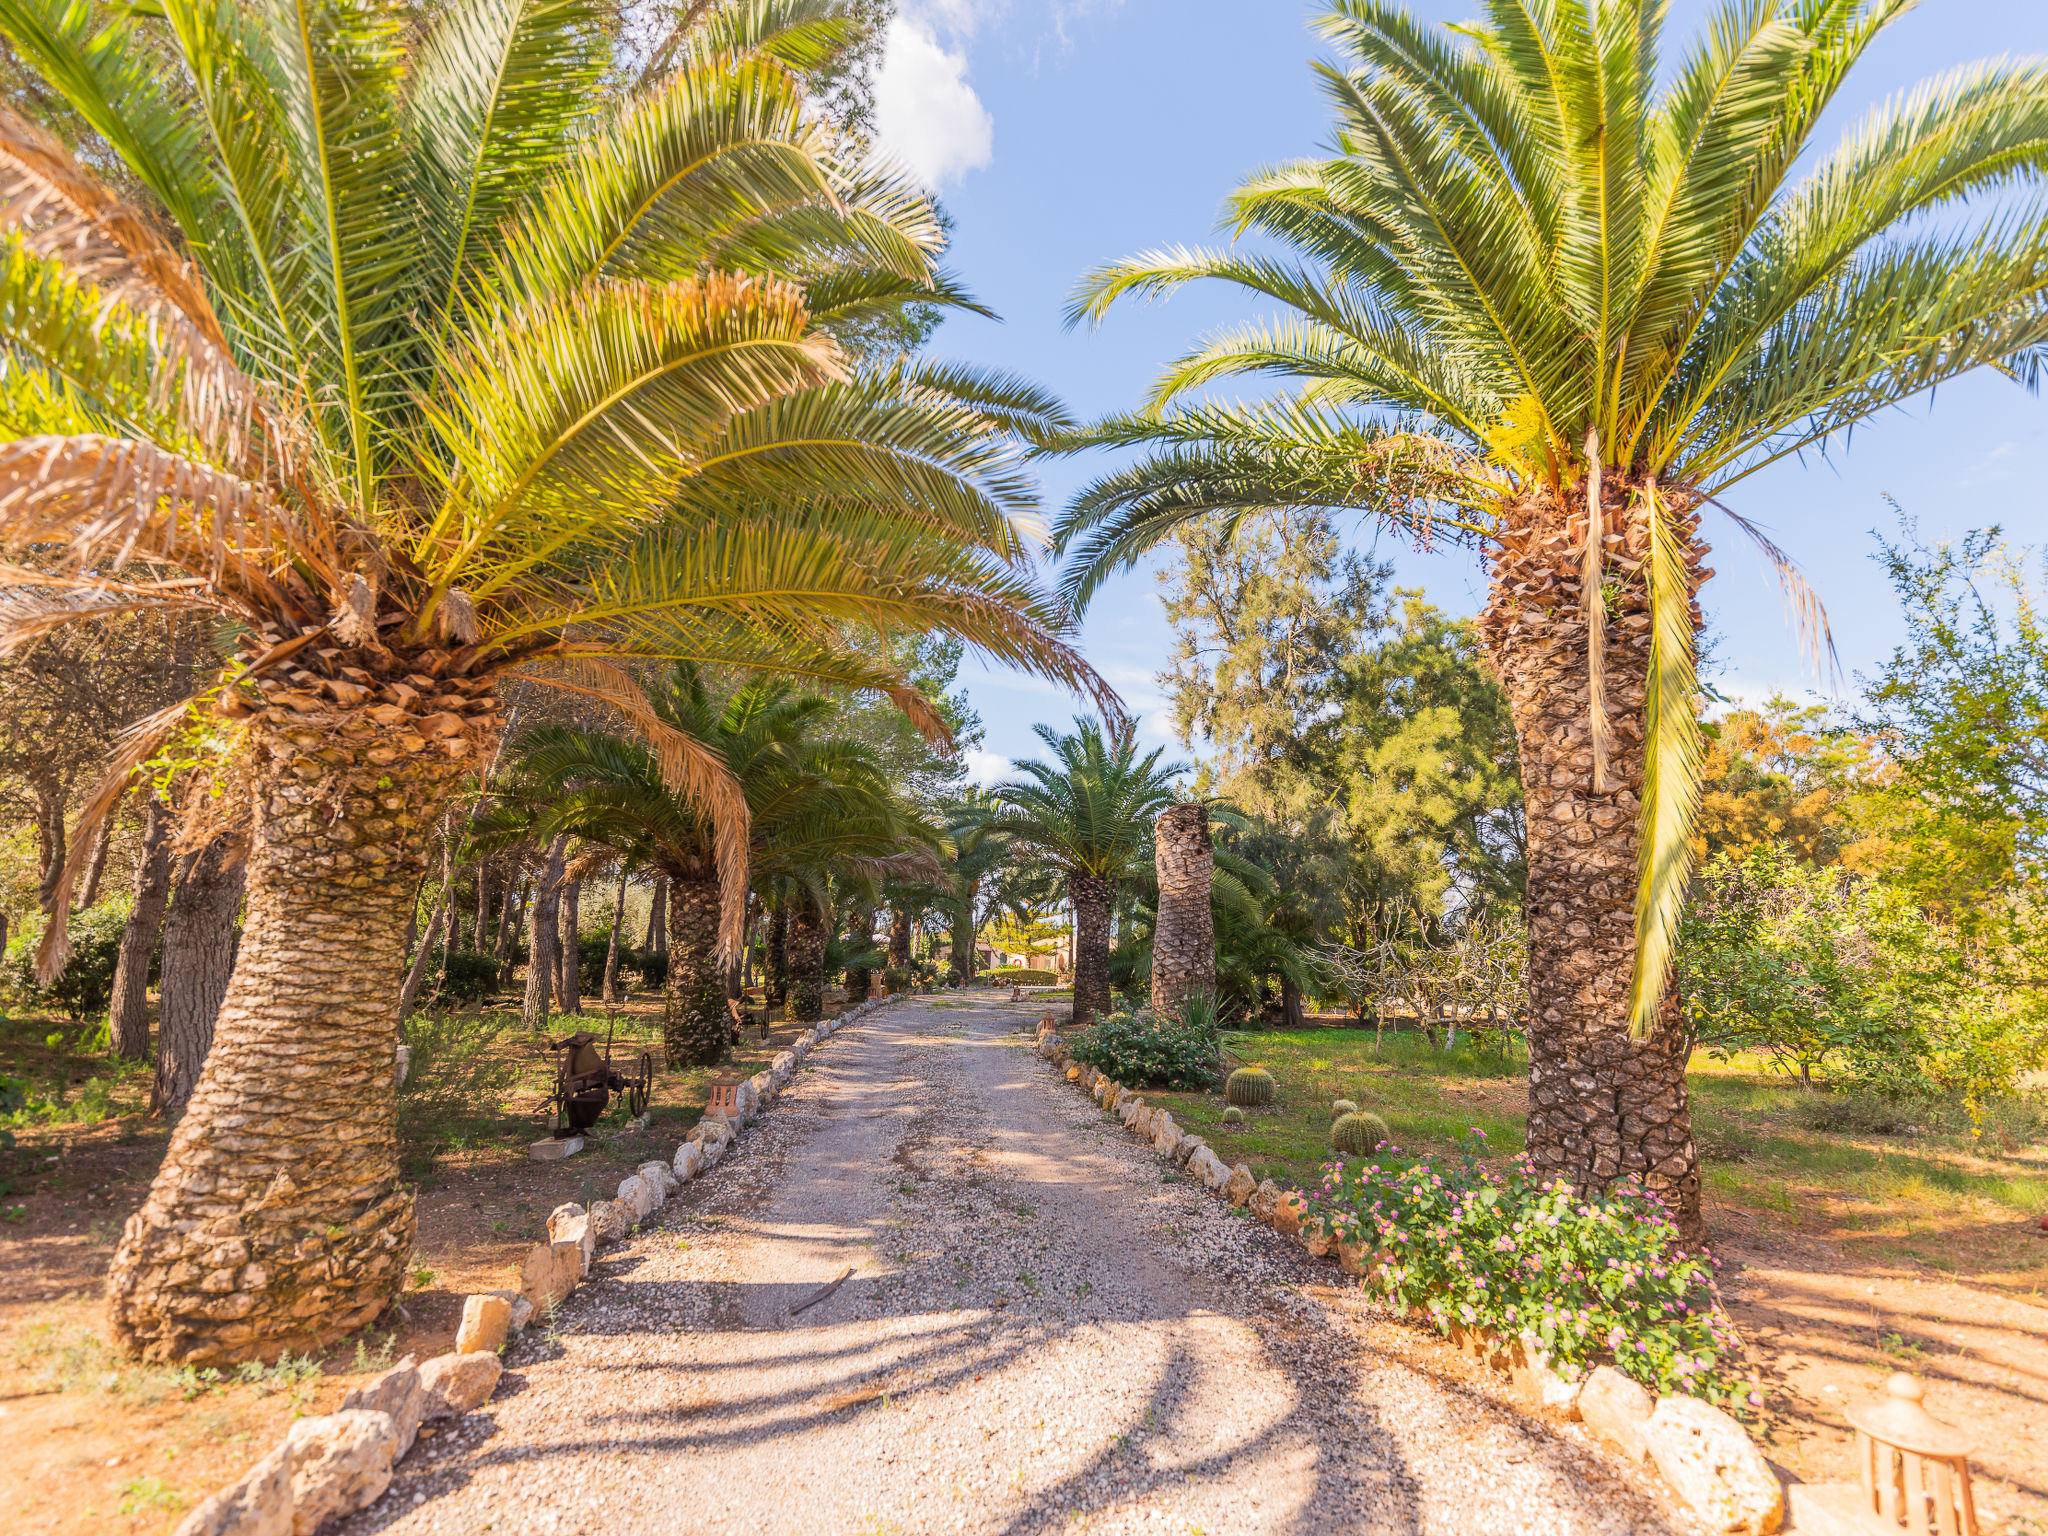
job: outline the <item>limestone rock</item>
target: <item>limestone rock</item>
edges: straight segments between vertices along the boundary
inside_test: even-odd
[[[402,1458],[411,1449],[427,1405],[420,1376],[413,1358],[409,1356],[398,1365],[345,1395],[340,1405],[343,1410],[367,1410],[385,1413],[391,1418],[397,1438],[393,1454],[394,1461]],[[469,1318],[469,1303],[491,1301],[509,1316],[509,1305],[494,1297],[469,1297],[465,1303],[464,1322]]]
[[[1338,1241],[1335,1246],[1341,1270],[1347,1275],[1362,1276],[1367,1272],[1369,1251],[1364,1244]]]
[[[598,1202],[593,1206],[590,1215],[590,1225],[601,1245],[618,1242],[630,1234],[635,1221],[631,1208],[621,1201],[613,1199]]]
[[[1647,1453],[1642,1431],[1652,1415],[1655,1405],[1646,1389],[1610,1366],[1600,1366],[1589,1374],[1577,1397],[1580,1414],[1587,1426],[1619,1448],[1630,1461],[1639,1461]]]
[[[1198,1177],[1209,1190],[1220,1195],[1227,1190],[1232,1176],[1230,1171],[1210,1148],[1205,1145],[1190,1156],[1187,1165],[1188,1171]]]
[[[1307,1210],[1307,1200],[1297,1191],[1284,1191],[1279,1194],[1274,1202],[1270,1223],[1275,1231],[1290,1236],[1300,1233]]]
[[[1084,1069],[1080,1063],[1072,1063],[1068,1066],[1065,1076],[1070,1081],[1080,1083]]]
[[[1320,1226],[1304,1226],[1300,1229],[1299,1237],[1305,1251],[1312,1257],[1324,1257],[1334,1248],[1335,1239],[1329,1232]]]
[[[758,1116],[761,1107],[758,1093],[753,1080],[749,1079],[739,1084],[735,1091],[735,1105],[739,1112],[739,1117],[743,1124]]]
[[[631,1209],[636,1221],[643,1220],[655,1210],[660,1203],[659,1194],[637,1172],[623,1180],[618,1187],[617,1198]]]
[[[533,1319],[535,1311],[530,1301],[519,1292],[508,1290],[499,1290],[488,1293],[506,1301],[509,1309],[509,1329],[512,1334],[523,1332]]]
[[[799,1057],[792,1051],[786,1050],[777,1054],[772,1060],[770,1069],[775,1075],[780,1083],[787,1083],[793,1075],[798,1065]]]
[[[636,1171],[639,1176],[655,1188],[661,1200],[665,1202],[675,1189],[677,1183],[671,1164],[658,1160],[651,1160],[640,1165]]]
[[[555,1244],[574,1243],[581,1254],[580,1278],[587,1273],[596,1251],[596,1233],[582,1205],[572,1203],[560,1207],[550,1216],[547,1229],[550,1241]]]
[[[179,1523],[173,1536],[293,1536],[293,1496],[289,1442],[276,1447],[238,1480],[207,1498]]]
[[[783,1083],[770,1071],[763,1071],[747,1081],[755,1090],[755,1114],[762,1112],[778,1097]]]
[[[1247,1204],[1257,1187],[1257,1182],[1246,1164],[1240,1163],[1230,1173],[1224,1191],[1224,1196],[1230,1205],[1236,1206]]]
[[[398,1434],[389,1414],[356,1408],[292,1423],[285,1444],[290,1463],[294,1536],[312,1536],[326,1520],[363,1508],[381,1496],[390,1484]]]
[[[502,1364],[495,1352],[448,1353],[432,1358],[420,1368],[420,1378],[428,1403],[427,1417],[431,1419],[458,1416],[471,1410],[488,1400],[502,1373]]]
[[[1711,1530],[1731,1536],[1769,1536],[1779,1530],[1785,1513],[1782,1487],[1741,1424],[1725,1412],[1700,1399],[1683,1395],[1661,1398],[1640,1432],[1646,1449],[1659,1471]]]
[[[1152,1117],[1151,1132],[1155,1151],[1169,1156],[1173,1153],[1182,1135],[1180,1128],[1175,1124],[1169,1112],[1161,1110]]]
[[[700,1168],[702,1156],[702,1149],[699,1143],[684,1142],[677,1149],[671,1165],[674,1176],[679,1184],[686,1183],[696,1176]]]
[[[536,1313],[547,1314],[572,1292],[582,1275],[583,1263],[580,1242],[536,1244],[529,1254],[521,1272],[520,1291]]]
[[[1177,1164],[1186,1167],[1198,1150],[1204,1149],[1206,1145],[1200,1137],[1190,1134],[1182,1134],[1176,1142],[1172,1154]]]
[[[490,1295],[472,1295],[465,1298],[462,1318],[456,1334],[454,1348],[457,1353],[496,1352],[505,1344],[509,1331],[511,1307],[503,1298]]]
[[[1275,1206],[1280,1196],[1280,1190],[1276,1183],[1269,1178],[1260,1183],[1248,1201],[1254,1218],[1268,1225],[1272,1224]]]

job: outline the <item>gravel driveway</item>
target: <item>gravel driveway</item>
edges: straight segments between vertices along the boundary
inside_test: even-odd
[[[409,1456],[384,1499],[340,1528],[348,1532],[1042,1532],[1607,1532],[1687,1531],[1581,1434],[1522,1417],[1490,1376],[1363,1302],[1359,1292],[1256,1223],[1232,1216],[1063,1084],[1029,1049],[1037,1007],[937,997],[885,1008],[821,1046],[778,1103],[717,1170],[670,1201],[648,1230],[607,1251],[548,1331],[536,1327],[507,1351],[508,1373],[494,1401]],[[850,1266],[840,1289],[791,1316]]]

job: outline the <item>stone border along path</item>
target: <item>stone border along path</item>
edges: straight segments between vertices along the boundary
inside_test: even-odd
[[[777,1109],[728,1157],[596,1260],[585,1283],[503,1352],[507,1373],[494,1398],[410,1455],[377,1502],[328,1528],[330,1536],[428,1532],[645,1533],[1180,1532],[1698,1533],[1706,1530],[1576,1427],[1523,1415],[1488,1372],[1390,1319],[1266,1227],[1241,1218],[1100,1118],[1033,1058],[1030,1025],[1040,1006],[958,994],[902,999],[793,1075]]]
[[[548,1240],[535,1245],[522,1270],[521,1289],[467,1297],[453,1351],[417,1366],[411,1357],[346,1396],[337,1413],[295,1421],[285,1439],[233,1484],[209,1497],[180,1522],[173,1536],[305,1536],[383,1499],[425,1424],[461,1417],[488,1402],[503,1377],[502,1351],[537,1318],[550,1325],[590,1271],[600,1247],[626,1238],[680,1187],[718,1164],[743,1127],[773,1104],[820,1042],[884,1005],[874,998],[806,1030],[764,1070],[738,1086],[735,1112],[712,1111],[694,1126],[669,1165],[652,1160],[621,1182],[617,1197],[587,1211],[574,1202],[557,1208],[547,1220]],[[461,1443],[467,1426],[457,1422],[446,1443]]]

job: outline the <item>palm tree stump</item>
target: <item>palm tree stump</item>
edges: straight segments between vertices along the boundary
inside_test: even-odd
[[[1191,993],[1214,996],[1216,981],[1214,920],[1211,904],[1214,855],[1206,805],[1197,803],[1176,805],[1160,815],[1155,824],[1155,858],[1159,893],[1152,968],[1151,1001],[1156,1010],[1173,1011]]]

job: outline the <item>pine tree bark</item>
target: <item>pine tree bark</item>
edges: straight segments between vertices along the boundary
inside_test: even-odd
[[[526,891],[530,883],[530,876],[515,883],[508,882],[503,893],[494,945],[492,952],[500,967],[499,986],[501,990],[509,990],[513,978],[512,935],[526,901]]]
[[[655,882],[647,935],[643,948],[650,953],[666,954],[668,943],[667,902],[669,882],[668,877],[662,876]]]
[[[1562,1178],[1583,1194],[1639,1182],[1667,1205],[1687,1242],[1705,1237],[1685,1070],[1692,1045],[1670,990],[1646,1039],[1630,1038],[1627,1001],[1636,954],[1634,920],[1650,628],[1645,582],[1649,525],[1619,473],[1611,471],[1603,504],[1608,578],[1605,692],[1612,737],[1607,791],[1594,789],[1588,677],[1589,632],[1580,595],[1579,562],[1585,527],[1583,500],[1568,522],[1539,507],[1499,546],[1480,634],[1512,704],[1527,809],[1530,1093],[1526,1146],[1539,1174]],[[1678,519],[1695,590],[1704,578],[1694,514]]]
[[[698,867],[670,875],[667,906],[669,944],[663,1027],[665,1058],[670,1067],[712,1066],[726,1059],[730,1043],[730,1019],[721,969],[715,961],[720,910],[719,881],[714,863],[706,858]]]
[[[473,952],[481,956],[489,952],[487,945],[490,935],[490,858],[485,856],[479,858],[476,865],[476,898]]]
[[[1109,951],[1110,908],[1113,890],[1110,880],[1079,869],[1068,870],[1067,887],[1074,914],[1074,940],[1073,961],[1074,983],[1073,1022],[1076,1028],[1086,1027],[1096,1015],[1110,1010]]]
[[[823,1019],[824,968],[827,938],[823,916],[808,895],[799,894],[791,898],[797,907],[790,921],[788,941],[789,984],[786,1017],[792,1023],[807,1025]]]
[[[1207,807],[1197,804],[1182,804],[1161,813],[1155,825],[1155,860],[1159,893],[1152,962],[1151,1003],[1161,1013],[1176,1010],[1190,993],[1214,997],[1216,982],[1215,936],[1211,896],[1214,862]]]
[[[603,980],[602,1001],[607,1004],[614,1004],[622,1000],[618,985],[619,952],[626,892],[626,876],[622,867],[618,879]]]
[[[546,1029],[554,987],[554,967],[559,961],[558,888],[562,878],[568,837],[564,833],[554,838],[548,848],[544,865],[534,883],[528,910],[528,977],[522,1005],[521,1026],[531,1036],[541,1035]]]
[[[142,840],[134,878],[134,903],[122,933],[113,982],[109,1029],[115,1056],[137,1061],[147,1055],[149,1036],[147,997],[148,976],[169,901],[171,864],[170,849],[173,813],[152,790],[144,789]]]
[[[557,993],[562,1011],[567,1014],[581,1013],[580,938],[580,902],[581,880],[572,880],[565,883],[561,891],[559,912],[560,952]]]
[[[786,1006],[789,977],[788,952],[788,902],[786,901],[771,912],[765,956],[765,1000],[769,1007]]]
[[[117,817],[110,811],[103,822],[92,852],[82,873],[79,888],[73,902],[74,911],[86,912],[97,902],[100,882],[103,876]]]
[[[180,872],[165,929],[160,994],[160,1025],[150,1104],[151,1116],[174,1117],[184,1112],[200,1081],[214,1042],[217,1020],[230,983],[238,948],[235,920],[243,900],[245,881],[243,850],[234,838],[222,835],[188,858]]]
[[[411,1197],[399,1182],[392,1070],[406,922],[439,814],[496,702],[458,692],[414,699],[414,712],[381,724],[368,709],[322,706],[318,692],[283,677],[264,677],[265,707],[244,725],[241,749],[251,781],[246,925],[205,1066],[142,1209],[130,1218],[109,1274],[110,1328],[123,1350],[151,1361],[214,1365],[322,1347],[375,1319],[399,1293],[416,1228]],[[385,668],[391,653],[341,652]],[[399,675],[417,668],[398,657]]]

